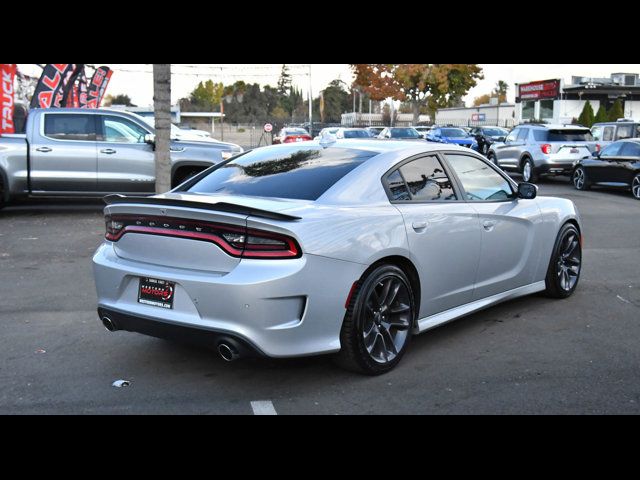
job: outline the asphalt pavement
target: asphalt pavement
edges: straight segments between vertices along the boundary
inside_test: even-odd
[[[499,414],[617,414],[640,413],[640,203],[628,193],[599,190],[578,193],[564,178],[542,181],[539,193],[574,199],[584,221],[583,273],[576,294],[567,300],[552,300],[539,295],[514,300],[435,329],[413,339],[409,351],[397,369],[382,377],[364,377],[341,370],[327,357],[279,360],[247,359],[228,364],[210,350],[126,332],[108,333],[97,319],[91,256],[105,235],[101,204],[96,201],[38,201],[12,206],[0,211],[0,414]],[[118,389],[112,384],[121,379],[131,384]]]

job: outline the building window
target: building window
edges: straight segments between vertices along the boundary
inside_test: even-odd
[[[522,119],[525,120],[531,120],[535,119],[535,112],[534,114],[535,106],[535,102],[533,101],[525,101],[523,102],[522,103]]]
[[[550,119],[554,117],[554,100],[541,100],[540,103],[540,119]]]

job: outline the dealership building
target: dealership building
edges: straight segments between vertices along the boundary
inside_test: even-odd
[[[640,84],[639,73],[612,73],[609,78],[579,77],[574,75],[571,79],[571,83],[567,84],[561,79],[543,80],[520,84],[516,84],[516,100],[515,117],[518,123],[522,122],[538,120],[550,123],[568,124],[579,117],[588,99],[595,113],[603,103],[608,111],[616,100],[620,100],[623,106],[624,118],[635,119],[640,119]]]

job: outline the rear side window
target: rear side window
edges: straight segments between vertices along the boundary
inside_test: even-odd
[[[47,137],[60,140],[85,141],[96,141],[96,116],[83,114],[56,114],[46,113],[45,118],[44,133]]]
[[[633,142],[624,142],[620,155],[627,157],[640,157],[640,144]]]
[[[632,138],[634,135],[634,125],[629,124],[631,125],[619,125],[616,134],[616,140],[623,139]]]
[[[187,190],[194,193],[239,195],[308,200],[316,200],[338,181],[365,161],[379,153],[354,149],[313,147],[305,148],[293,146],[271,149],[257,149],[220,165]]]
[[[548,131],[544,130],[533,130],[533,133],[535,141],[540,142],[544,142],[548,140]]]
[[[593,141],[593,138],[589,129],[581,130],[558,130],[549,130],[548,141],[555,142],[578,141],[582,142],[585,141]]]
[[[437,201],[452,201],[457,199],[451,182],[440,163],[436,157],[424,157],[407,163],[387,177],[387,184],[392,196],[391,200],[411,200],[416,202]]]

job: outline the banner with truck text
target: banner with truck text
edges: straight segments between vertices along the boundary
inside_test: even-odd
[[[0,101],[1,111],[0,134],[11,134],[15,133],[14,116],[14,81],[16,73],[16,64],[0,64]]]

